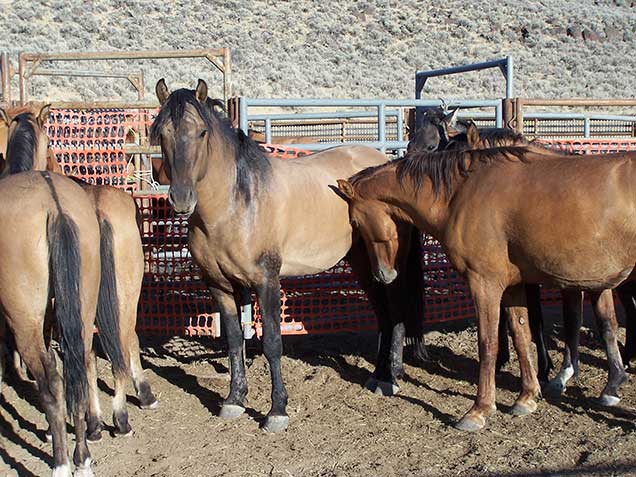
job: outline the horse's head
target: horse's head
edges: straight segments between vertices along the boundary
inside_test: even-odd
[[[371,263],[373,276],[377,281],[387,284],[392,282],[397,276],[396,263],[399,243],[398,236],[398,228],[391,214],[389,205],[379,200],[363,198],[356,190],[355,186],[346,180],[337,180],[338,188],[340,193],[349,205],[349,216],[352,227],[359,232],[365,242]]]
[[[4,154],[8,173],[14,173],[32,170],[47,170],[48,147],[49,139],[44,125],[49,116],[50,104],[39,107],[30,106],[14,113],[0,109],[0,137],[6,138],[6,144],[2,144],[3,148],[0,152]]]
[[[409,142],[407,150],[409,152],[413,150],[418,151],[433,152],[439,149],[444,149],[450,142],[452,137],[457,134],[456,129],[458,108],[449,113],[440,107],[435,108],[430,108],[425,111],[422,123]]]
[[[190,215],[194,210],[198,200],[196,185],[205,176],[207,169],[207,155],[210,145],[213,127],[213,107],[218,104],[208,98],[208,87],[204,80],[199,79],[196,90],[180,89],[170,93],[163,78],[156,84],[156,93],[161,105],[160,111],[151,127],[151,140],[161,145],[165,171],[170,181],[169,200],[176,213]]]

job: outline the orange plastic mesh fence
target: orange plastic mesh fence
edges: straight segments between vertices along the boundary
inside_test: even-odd
[[[174,216],[164,194],[135,196],[142,218],[141,230],[145,259],[145,273],[139,306],[138,329],[142,332],[166,335],[205,335],[218,336],[220,327],[211,298],[187,249],[187,223]],[[96,111],[54,110],[49,119],[49,133],[53,150],[65,173],[79,177],[92,183],[113,185],[134,191],[135,186],[129,175],[124,146],[127,134],[132,130],[144,136],[156,111],[100,110]],[[317,275],[282,280],[281,330],[285,334],[297,334],[368,330],[376,329],[376,320],[365,294],[360,290],[348,264],[343,260],[332,269]],[[425,234],[422,238],[421,264],[425,283],[423,298],[425,305],[424,321],[429,323],[468,319],[474,316],[473,306],[464,280],[451,267],[438,242]],[[546,140],[551,146],[579,153],[604,153],[636,149],[636,139],[614,140],[604,139]],[[286,146],[266,145],[265,149],[271,154],[284,159],[303,156],[309,152]],[[255,302],[254,324],[260,335],[260,313]],[[558,300],[558,294],[545,292],[545,298],[550,301]]]

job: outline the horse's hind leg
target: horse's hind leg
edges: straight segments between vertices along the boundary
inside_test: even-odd
[[[617,293],[625,311],[625,321],[626,335],[625,346],[623,352],[623,361],[626,367],[629,367],[630,361],[636,357],[636,282],[631,281],[623,283],[616,288]]]
[[[128,336],[128,343],[123,345],[128,350],[131,373],[134,386],[142,409],[156,409],[160,404],[152,392],[151,388],[144,374],[140,359],[140,352],[138,336],[134,330]]]
[[[391,358],[398,356],[397,349],[393,348],[394,343],[393,336],[393,324],[390,315],[387,292],[387,287],[372,279],[368,256],[363,241],[356,241],[353,245],[348,255],[349,261],[360,286],[364,290],[378,321],[378,334],[379,340],[376,358],[376,365],[372,375],[364,385],[368,390],[384,395],[390,395],[398,392],[397,380],[392,379],[391,370],[396,368],[391,365]],[[400,367],[402,354],[402,343],[400,340],[399,347]],[[395,349],[395,354],[390,352]]]
[[[579,375],[579,353],[580,329],[582,325],[583,315],[583,293],[579,291],[565,290],[562,293],[563,319],[564,321],[564,338],[565,344],[561,369],[555,378],[549,381],[544,390],[547,395],[558,396],[563,393],[569,380]]]
[[[68,449],[66,431],[66,420],[62,380],[56,368],[56,361],[54,352],[45,348],[41,327],[18,329],[14,325],[12,329],[17,347],[29,371],[35,379],[37,384],[41,402],[49,425],[52,436],[54,468],[53,477],[71,476],[71,469],[68,454]],[[22,323],[26,323],[25,317],[20,317]]]
[[[531,333],[529,323],[526,296],[526,290],[524,285],[519,285],[509,288],[505,295],[505,301],[510,328],[512,332],[514,345],[518,356],[520,366],[522,385],[522,390],[512,409],[512,413],[519,416],[531,413],[537,408],[536,398],[540,395],[540,386],[530,358]]]
[[[88,392],[87,431],[87,440],[94,442],[101,440],[103,428],[103,422],[97,384],[97,378],[96,357],[93,351],[89,360],[87,368]]]
[[[287,428],[289,420],[286,410],[288,395],[284,385],[281,368],[282,342],[280,323],[281,295],[280,282],[278,274],[280,269],[280,258],[273,254],[265,254],[260,260],[260,264],[263,269],[264,278],[262,283],[256,285],[256,291],[262,311],[263,333],[263,351],[269,364],[272,387],[271,397],[273,405],[267,415],[263,428],[266,432],[278,432]]]
[[[553,363],[548,353],[544,335],[544,322],[541,305],[541,289],[539,285],[533,284],[529,284],[525,286],[527,302],[528,316],[532,338],[536,345],[538,364],[538,377],[540,382],[548,382],[550,372],[554,367]]]
[[[618,327],[612,293],[612,290],[605,290],[600,293],[596,292],[591,294],[594,311],[598,327],[606,347],[609,371],[607,384],[600,397],[601,404],[609,406],[615,405],[621,400],[618,396],[618,389],[627,379],[627,377],[618,347],[617,334]]]

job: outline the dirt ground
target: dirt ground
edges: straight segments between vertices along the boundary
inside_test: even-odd
[[[462,330],[429,333],[428,341],[434,361],[423,369],[407,365],[399,396],[388,398],[376,396],[361,387],[370,374],[376,341],[373,334],[346,334],[285,339],[283,370],[289,395],[290,428],[279,435],[267,435],[258,427],[269,407],[269,375],[265,358],[255,351],[248,361],[249,404],[247,413],[236,421],[226,422],[216,417],[221,400],[229,386],[226,357],[218,345],[205,340],[147,341],[143,352],[146,372],[161,405],[156,411],[139,411],[130,385],[129,411],[134,436],[114,438],[107,432],[101,442],[91,445],[96,476],[349,476],[368,475],[391,476],[468,476],[543,476],[636,475],[636,434],[634,430],[636,391],[633,374],[622,389],[622,400],[617,408],[604,408],[594,402],[606,380],[604,354],[591,330],[584,331],[581,376],[560,400],[542,400],[535,414],[517,419],[508,413],[519,389],[517,362],[511,363],[498,379],[497,411],[483,431],[470,435],[453,429],[452,424],[469,408],[476,393],[477,365],[476,329],[472,325]],[[45,417],[38,411],[33,384],[12,382],[2,390],[0,409],[0,475],[47,476],[51,462],[51,446],[44,441]],[[112,387],[108,362],[99,360],[102,405],[106,417],[110,416]],[[552,356],[560,363],[558,326],[550,329]]]

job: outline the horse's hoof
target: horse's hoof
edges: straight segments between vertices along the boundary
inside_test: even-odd
[[[289,416],[283,416],[275,415],[273,416],[267,416],[267,417],[263,426],[263,430],[269,433],[276,433],[287,429],[289,421]]]
[[[129,437],[133,435],[134,433],[133,429],[129,426],[129,430],[126,432],[119,430],[115,430],[114,433],[116,437]]]
[[[231,404],[224,404],[221,408],[219,415],[220,418],[226,420],[235,419],[242,415],[245,411],[245,408],[242,406]]]
[[[376,395],[387,396],[392,396],[396,395],[399,391],[399,386],[388,382],[378,381],[377,386],[374,392]]]
[[[485,427],[485,418],[467,415],[465,415],[462,419],[455,424],[455,428],[462,431],[469,432],[474,432],[480,430]]]
[[[85,460],[87,461],[82,465],[78,466],[77,465],[72,477],[94,477],[94,474],[91,468],[90,463],[91,463],[90,458]]]
[[[71,477],[72,473],[71,472],[70,465],[66,464],[54,468],[52,473],[52,477]]]
[[[143,410],[154,410],[159,408],[159,404],[158,400],[154,400],[151,404],[141,404],[140,407]]]
[[[543,388],[541,392],[545,395],[551,397],[560,397],[564,393],[565,389],[565,385],[559,380],[550,380]]]
[[[599,402],[601,405],[610,407],[615,406],[620,402],[620,398],[619,397],[606,394],[602,394],[599,398]]]
[[[533,399],[524,403],[516,402],[511,410],[511,414],[518,417],[528,415],[534,412],[537,408],[537,404]]]
[[[375,392],[377,388],[378,384],[378,380],[373,376],[370,376],[365,383],[364,387],[368,390],[372,392]]]
[[[117,419],[114,419],[114,435],[119,437],[123,436],[124,437],[133,435],[133,430],[129,423],[127,419],[122,421],[118,421]]]

